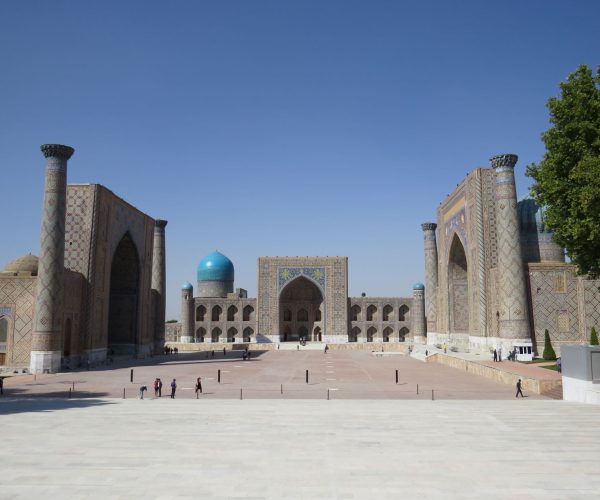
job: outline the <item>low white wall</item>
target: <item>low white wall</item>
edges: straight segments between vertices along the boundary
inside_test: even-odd
[[[566,401],[578,402],[592,404],[600,404],[600,384],[594,384],[593,382],[562,376],[563,392],[563,399]]]

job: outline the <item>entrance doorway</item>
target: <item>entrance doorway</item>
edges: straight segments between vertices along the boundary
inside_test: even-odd
[[[303,339],[307,341],[321,341],[324,326],[323,317],[323,296],[318,286],[307,278],[300,276],[288,283],[281,292],[279,302],[279,324],[280,338],[282,342],[297,342]]]

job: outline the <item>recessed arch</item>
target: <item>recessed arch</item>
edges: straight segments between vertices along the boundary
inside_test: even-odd
[[[370,327],[367,331],[367,342],[374,342],[376,338],[377,333],[377,329],[374,327]]]
[[[238,311],[237,307],[233,305],[232,305],[228,307],[227,312],[227,321],[236,321],[236,319]]]
[[[205,321],[205,317],[207,309],[204,305],[199,305],[196,309],[196,321],[201,322]]]
[[[243,309],[243,321],[253,321],[254,319],[254,308],[250,305],[246,305]]]
[[[393,314],[394,308],[390,305],[388,304],[384,306],[383,311],[383,321],[386,322],[393,321]]]
[[[218,305],[216,305],[212,307],[211,319],[213,322],[217,322],[221,320],[220,319],[223,309]]]
[[[407,316],[410,310],[408,306],[406,304],[402,304],[399,309],[399,312],[398,321],[407,321]]]
[[[202,327],[201,327],[196,330],[196,342],[203,343],[205,342],[206,333],[206,329]]]
[[[350,333],[349,334],[348,342],[356,343],[357,342],[361,334],[361,329],[357,327],[353,327]]]
[[[246,327],[243,331],[243,341],[244,343],[248,343],[252,342],[252,338],[254,334],[254,332],[252,328],[250,327]]]
[[[318,315],[324,310],[324,298],[320,288],[314,281],[304,276],[298,276],[286,284],[279,294],[280,326],[279,331],[283,333],[280,338],[284,341],[297,341],[302,337],[309,340],[309,335],[314,332],[315,323],[318,322],[322,325],[322,317]]]
[[[360,317],[361,311],[361,307],[355,304],[351,308],[351,321],[358,321]]]
[[[236,341],[236,337],[238,333],[237,329],[233,327],[232,327],[228,329],[227,334],[227,342],[230,343],[235,343]]]
[[[367,308],[367,316],[366,320],[369,321],[377,321],[377,307],[374,305],[369,305]]]
[[[399,332],[399,337],[398,341],[401,342],[405,342],[407,337],[409,336],[409,329],[406,327],[402,327]]]
[[[214,343],[219,343],[220,341],[221,334],[222,332],[220,328],[216,327],[215,329],[214,327],[211,333],[211,342]]]
[[[448,255],[448,277],[447,281],[448,285],[448,296],[449,330],[453,333],[467,333],[469,330],[469,304],[468,267],[467,256],[462,242],[457,233],[454,233],[451,242],[450,249]]]
[[[390,327],[386,327],[383,331],[383,342],[390,342],[392,338],[393,333],[393,329]]]

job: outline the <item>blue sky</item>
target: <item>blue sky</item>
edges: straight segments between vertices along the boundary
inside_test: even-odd
[[[101,183],[151,216],[167,219],[168,318],[179,316],[179,287],[185,279],[194,283],[197,261],[216,248],[230,257],[236,266],[236,285],[256,294],[256,257],[267,255],[348,255],[350,294],[410,295],[413,282],[424,280],[421,222],[435,220],[437,205],[474,166],[486,166],[491,155],[508,152],[518,153],[517,179],[519,195],[524,195],[530,182],[524,175],[525,165],[540,159],[544,150],[539,135],[548,127],[547,98],[558,93],[558,84],[581,63],[598,66],[600,1],[407,2],[395,1],[121,1],[81,2],[73,1],[0,2],[0,135],[2,180],[0,266],[24,252],[38,253],[44,165],[39,144],[58,142],[77,148],[69,166],[69,183]]]

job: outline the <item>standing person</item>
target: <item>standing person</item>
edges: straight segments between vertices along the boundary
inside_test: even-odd
[[[144,385],[140,387],[139,391],[140,399],[144,400],[144,393],[147,389],[147,386]]]
[[[562,373],[562,364],[561,359],[559,356],[556,361],[557,372]],[[1,378],[0,381],[1,383]],[[1,385],[0,387],[1,389]]]
[[[324,354],[328,354],[327,353],[329,349],[327,343],[324,348]]]
[[[197,380],[195,388],[196,395],[198,398],[198,394],[202,394],[202,390],[201,377],[198,377]]]
[[[494,347],[493,356],[493,361],[496,362],[498,361],[498,353],[496,349]]]
[[[0,395],[3,395],[3,384],[4,378],[2,377],[0,377]]]
[[[498,362],[502,362],[502,349],[500,346],[498,349]]]
[[[159,395],[159,380],[157,377],[154,382],[155,397],[158,397]]]
[[[162,395],[162,390],[163,384],[161,379],[159,377],[158,379],[158,397],[161,397]]]
[[[211,350],[211,357],[214,358],[215,356],[214,350]]]
[[[177,388],[176,379],[173,379],[171,383],[171,399],[173,399],[175,398],[176,388]]]
[[[223,350],[224,357],[226,357],[226,347],[224,347]]]
[[[516,385],[517,392],[515,397],[518,397],[519,393],[523,399],[524,396],[522,390],[522,388],[521,379],[518,379],[518,381]]]

